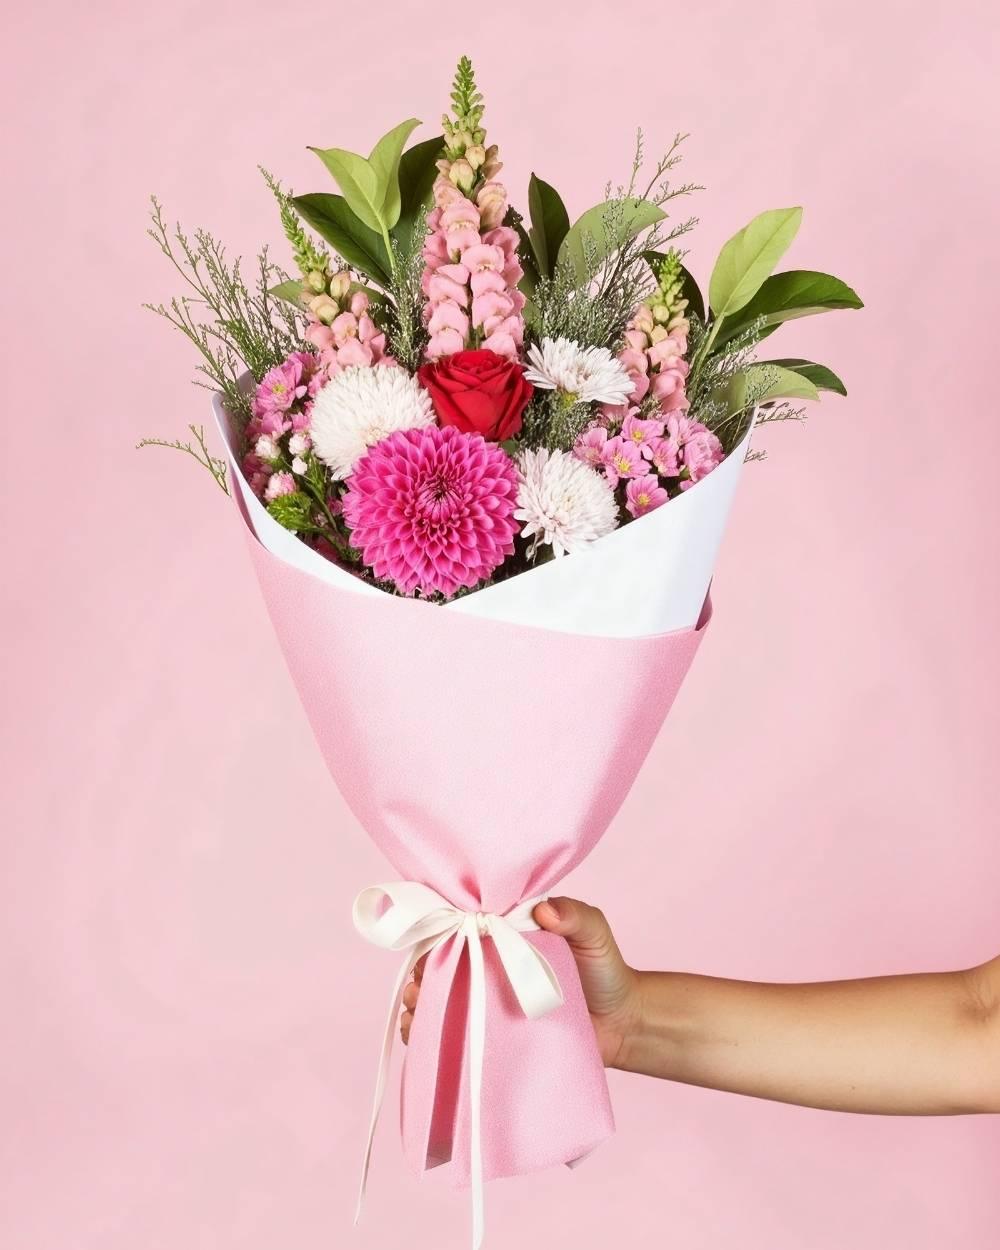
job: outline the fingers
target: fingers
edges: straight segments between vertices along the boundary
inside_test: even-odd
[[[408,1043],[414,1013],[419,996],[420,986],[423,977],[426,955],[416,965],[413,972],[413,980],[408,983],[404,989],[402,1000],[404,1010],[400,1019],[400,1031],[403,1043]]]
[[[558,897],[539,904],[534,910],[534,919],[543,929],[560,935],[567,939],[572,947],[582,950],[608,950],[615,945],[608,922],[600,910],[578,900],[562,897]]]
[[[413,1015],[412,1011],[406,1011],[401,1015],[400,1025],[400,1029],[403,1045],[408,1044],[409,1037],[413,1019]]]

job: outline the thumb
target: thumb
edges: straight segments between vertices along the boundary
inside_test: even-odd
[[[535,921],[545,930],[563,936],[575,951],[592,955],[618,953],[616,944],[607,920],[601,910],[580,901],[566,897],[559,897],[539,903],[533,913]]]

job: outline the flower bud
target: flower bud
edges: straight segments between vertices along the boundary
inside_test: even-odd
[[[318,321],[326,325],[330,324],[336,317],[339,311],[337,304],[327,295],[321,295],[310,301],[309,308]]]
[[[469,147],[466,151],[465,158],[474,170],[478,169],[485,163],[486,157],[486,151],[480,143]]]
[[[349,273],[345,271],[339,271],[330,278],[329,285],[329,292],[331,297],[338,302],[343,300],[346,296],[351,286],[351,279]]]
[[[664,325],[670,320],[671,310],[665,303],[658,302],[652,306],[651,313],[654,321],[660,325]]]
[[[300,457],[296,457],[292,460],[291,467],[292,472],[300,476],[306,474],[308,467],[305,461]]]
[[[316,294],[321,294],[325,291],[326,283],[326,279],[325,274],[318,270],[313,270],[306,276],[305,283],[309,290]]]
[[[470,192],[476,180],[476,175],[474,170],[467,160],[460,158],[453,163],[449,174],[450,181],[465,193]]]

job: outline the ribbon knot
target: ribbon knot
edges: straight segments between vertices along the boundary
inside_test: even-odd
[[[490,937],[518,1003],[527,1018],[536,1019],[562,1004],[563,996],[556,975],[545,957],[522,935],[539,928],[531,913],[546,896],[538,896],[518,903],[504,914],[458,909],[430,887],[414,882],[396,882],[363,889],[354,902],[353,916],[355,927],[366,939],[383,948],[406,952],[394,987],[379,1060],[371,1120],[364,1157],[355,1223],[362,1209],[375,1134],[386,1085],[399,1010],[405,985],[416,963],[433,948],[455,937],[468,947],[470,969],[468,1036],[469,1040],[470,1173],[472,1200],[472,1250],[479,1250],[483,1236],[484,1195],[481,1135],[481,1096],[486,1027],[485,968],[481,940]]]

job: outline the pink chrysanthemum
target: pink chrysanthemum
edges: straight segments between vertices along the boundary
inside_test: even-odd
[[[343,515],[352,532],[352,544],[361,550],[364,561],[380,579],[391,580],[402,593],[451,596],[461,587],[471,588],[490,575],[514,549],[513,539],[518,527],[512,516],[517,500],[518,476],[510,456],[478,435],[465,434],[452,427],[428,426],[398,431],[371,448],[356,464],[343,499]]]

